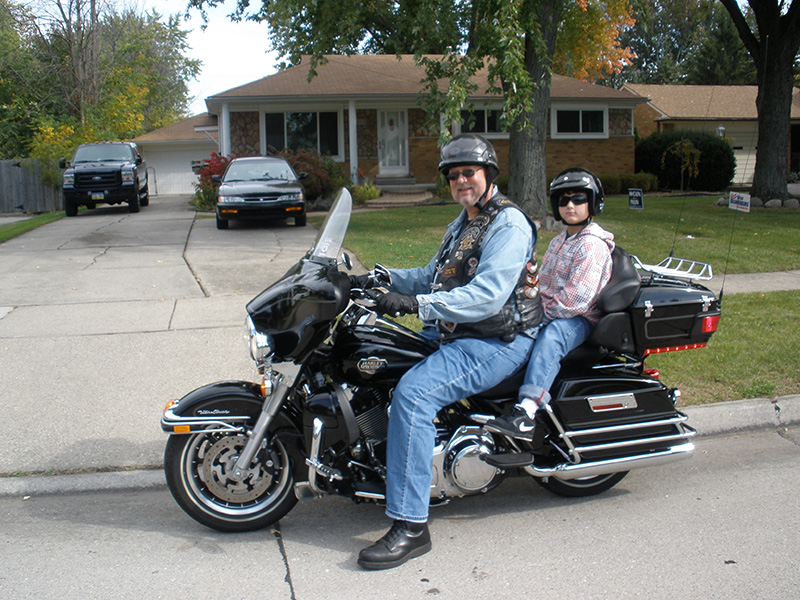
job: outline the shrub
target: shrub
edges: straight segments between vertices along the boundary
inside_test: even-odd
[[[195,193],[192,200],[192,204],[199,210],[212,210],[215,208],[217,191],[219,184],[213,181],[212,176],[217,175],[222,176],[227,166],[233,157],[222,156],[217,153],[212,153],[210,158],[203,160],[203,165],[195,169],[195,171],[199,177],[199,182],[195,184]]]
[[[302,181],[306,194],[306,199],[312,201],[319,198],[332,196],[338,189],[348,184],[347,176],[341,166],[328,157],[322,157],[315,150],[305,149],[295,151],[287,149],[277,152],[271,149],[271,154],[281,157],[288,161],[298,175],[303,171],[309,176]]]
[[[679,189],[681,185],[681,170],[682,166],[680,157],[669,150],[678,148],[683,142],[689,148],[688,141],[699,153],[699,158],[697,174],[689,179],[688,189],[700,191],[719,191],[727,188],[733,179],[735,171],[735,158],[730,144],[722,138],[702,131],[685,130],[662,133],[654,133],[637,144],[635,156],[636,171],[656,174],[658,181],[664,188]],[[684,164],[684,185],[688,176]]]
[[[604,191],[606,195],[613,194],[620,194],[622,189],[621,184],[621,175],[603,175],[599,177],[603,185]]]
[[[368,201],[380,197],[381,193],[381,189],[368,182],[366,182],[360,185],[352,186],[351,191],[353,200],[356,205],[363,205]]]

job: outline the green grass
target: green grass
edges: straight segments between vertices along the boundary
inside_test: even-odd
[[[800,269],[800,210],[777,210],[755,209],[748,214],[714,206],[718,196],[692,197],[646,197],[643,212],[627,209],[627,198],[615,197],[607,199],[605,211],[596,221],[615,234],[618,243],[647,263],[655,263],[667,256],[675,242],[674,256],[709,262],[717,274],[722,274],[726,265],[729,273],[767,272]],[[665,384],[682,389],[685,405],[754,397],[772,397],[800,392],[800,291],[760,294],[728,294],[724,297],[721,324],[707,348],[653,356],[648,359],[648,366],[659,368]],[[354,212],[345,245],[367,267],[379,262],[391,267],[404,268],[426,264],[437,250],[447,224],[459,214],[460,207],[453,204]],[[540,258],[555,233],[542,231],[538,243]],[[322,216],[308,219],[317,226],[321,224]]]
[[[65,216],[64,211],[54,211],[40,214],[21,221],[3,225],[0,225],[0,244],[20,235],[35,229],[43,225],[59,220]]]

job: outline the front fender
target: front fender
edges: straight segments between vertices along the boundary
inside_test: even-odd
[[[180,399],[167,405],[162,415],[161,424],[163,431],[172,434],[186,434],[201,430],[231,431],[240,429],[248,420],[257,418],[264,401],[260,385],[256,383],[243,381],[224,381],[205,385],[190,392]]]

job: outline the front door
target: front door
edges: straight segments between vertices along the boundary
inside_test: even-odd
[[[381,110],[378,114],[378,144],[379,174],[383,176],[404,176],[408,174],[408,139],[407,110]]]

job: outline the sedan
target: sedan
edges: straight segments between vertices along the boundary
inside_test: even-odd
[[[280,219],[293,218],[296,226],[306,226],[305,195],[301,180],[308,176],[303,172],[297,175],[286,160],[273,157],[243,157],[232,160],[227,167],[222,177],[216,176],[212,179],[221,183],[217,194],[216,217],[216,225],[218,229],[227,229],[230,220]]]

